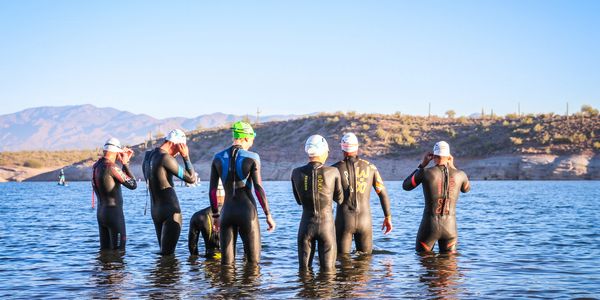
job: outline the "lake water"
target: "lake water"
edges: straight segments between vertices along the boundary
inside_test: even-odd
[[[277,226],[274,233],[267,233],[264,218],[260,211],[263,239],[262,261],[259,269],[246,268],[240,258],[242,247],[238,247],[238,261],[234,269],[221,269],[219,263],[189,256],[187,245],[189,218],[194,212],[209,205],[206,182],[197,188],[177,188],[184,218],[184,226],[175,256],[163,258],[157,254],[158,246],[150,213],[143,215],[146,200],[144,183],[135,191],[124,190],[124,206],[128,238],[126,253],[100,253],[96,213],[91,207],[91,187],[88,182],[72,183],[67,187],[59,187],[54,183],[0,183],[0,298],[23,298],[41,297],[58,298],[195,298],[209,295],[219,298],[244,297],[256,298],[339,297],[378,298],[382,297],[427,298],[600,297],[600,181],[513,182],[509,181],[488,182],[472,182],[472,193],[462,194],[457,206],[459,233],[458,256],[437,255],[419,256],[413,251],[423,205],[421,189],[410,192],[402,191],[400,182],[387,182],[392,201],[394,231],[385,236],[379,230],[382,214],[377,198],[372,196],[375,253],[371,256],[353,255],[351,261],[338,262],[336,275],[321,274],[316,264],[313,272],[302,274],[298,272],[296,237],[301,210],[293,198],[289,182],[266,182],[265,186]]]

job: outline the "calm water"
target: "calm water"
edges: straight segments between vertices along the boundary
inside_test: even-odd
[[[68,187],[59,187],[52,183],[0,183],[0,297],[105,298],[109,297],[132,298],[190,298],[208,295],[224,298],[239,296],[256,298],[311,297],[346,297],[377,298],[381,297],[428,298],[445,297],[449,298],[566,297],[600,297],[600,182],[472,182],[472,193],[463,194],[458,204],[459,254],[455,256],[419,256],[412,250],[422,210],[422,191],[403,192],[400,182],[388,182],[392,200],[394,231],[386,237],[378,230],[383,217],[377,198],[372,199],[375,229],[374,240],[376,250],[373,256],[353,256],[351,261],[338,262],[338,274],[328,275],[319,273],[317,264],[311,273],[299,274],[297,266],[296,233],[301,211],[293,199],[288,182],[269,182],[265,183],[274,216],[278,226],[274,233],[268,233],[261,213],[263,240],[262,262],[259,269],[244,268],[238,246],[238,262],[235,269],[221,269],[219,264],[200,258],[190,258],[187,248],[188,219],[196,211],[209,205],[205,184],[196,188],[177,188],[185,222],[175,257],[162,258],[156,254],[158,247],[150,214],[144,215],[145,191],[143,184],[135,191],[124,190],[128,242],[126,253],[100,253],[95,210],[91,209],[91,188],[89,183],[73,183]]]

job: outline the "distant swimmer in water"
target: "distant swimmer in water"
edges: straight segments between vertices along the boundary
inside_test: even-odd
[[[294,196],[298,204],[302,206],[303,210],[297,238],[299,265],[302,270],[311,267],[317,242],[319,255],[320,269],[327,271],[334,270],[337,255],[337,251],[333,213],[333,202],[341,204],[344,199],[339,171],[334,167],[325,166],[324,164],[327,159],[329,150],[326,140],[321,135],[313,135],[306,141],[305,150],[309,157],[309,163],[293,170],[291,179]]]
[[[126,241],[126,231],[123,210],[123,201],[121,189],[121,184],[133,191],[137,187],[137,183],[133,175],[128,166],[130,159],[133,155],[133,151],[129,149],[122,147],[118,139],[114,138],[110,138],[104,145],[103,150],[103,156],[92,166],[92,185],[95,193],[98,199],[97,214],[101,249],[125,249]],[[122,168],[118,168],[117,161],[122,164]]]
[[[198,245],[199,235],[201,234],[203,238],[205,247],[205,258],[220,259],[221,257],[219,238],[219,233],[212,230],[214,221],[212,217],[211,207],[210,206],[197,212],[193,215],[190,221],[188,239],[188,247],[191,255],[198,255]],[[216,194],[219,212],[221,210],[225,196],[225,192],[220,180],[219,180]]]
[[[392,231],[392,226],[390,202],[384,183],[375,165],[359,157],[358,152],[359,145],[357,137],[352,133],[346,133],[342,138],[341,143],[344,159],[334,165],[340,172],[344,194],[344,202],[337,208],[335,221],[338,249],[339,254],[350,254],[353,236],[355,241],[356,250],[362,253],[371,254],[373,247],[372,243],[373,229],[370,202],[371,186],[379,197],[384,216],[382,227],[386,234]]]
[[[240,121],[232,124],[233,145],[215,155],[211,167],[210,187],[209,192],[215,231],[220,231],[221,253],[221,264],[229,265],[234,264],[236,244],[238,232],[244,245],[244,251],[247,262],[251,264],[259,264],[261,249],[261,240],[256,201],[252,194],[252,188],[264,212],[269,231],[274,230],[276,225],[270,213],[269,207],[261,177],[261,168],[259,154],[247,150],[252,146],[256,135],[250,124]],[[220,213],[218,204],[217,193],[219,178],[222,182],[225,190],[225,199]]]
[[[184,181],[189,183],[193,183],[197,180],[192,162],[189,156],[189,152],[186,142],[186,136],[182,130],[176,129],[170,132],[166,137],[164,143],[159,147],[147,152],[142,165],[144,175],[148,183],[151,200],[151,211],[158,241],[160,245],[160,253],[163,255],[169,255],[174,253],[176,245],[180,235],[182,223],[181,211],[178,199],[174,188],[173,175]],[[183,157],[184,167],[180,166],[175,158],[179,154]]]
[[[454,165],[450,150],[449,144],[443,141],[435,144],[433,153],[427,153],[424,157],[422,162],[415,171],[406,178],[403,183],[403,188],[408,191],[412,190],[422,183],[425,200],[424,210],[416,241],[416,252],[431,252],[437,240],[440,252],[455,252],[457,245],[456,204],[459,197],[459,192],[467,193],[471,188],[466,173],[457,169]],[[433,158],[435,166],[425,169],[425,168]]]

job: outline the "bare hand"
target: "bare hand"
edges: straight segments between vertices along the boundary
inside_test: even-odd
[[[133,150],[132,150],[128,148],[123,148],[123,152],[119,153],[117,157],[122,164],[127,165],[129,162],[134,153]]]
[[[384,220],[384,221],[381,228],[383,231],[385,228],[384,234],[386,234],[386,235],[390,232],[391,232],[393,228],[391,220],[391,217],[386,217]]]
[[[220,219],[218,216],[217,218],[213,217],[213,232],[218,233],[220,230]]]
[[[266,221],[268,226],[268,231],[271,232],[276,228],[276,224],[271,215],[269,214],[267,217]]]
[[[181,143],[176,145],[178,151],[184,159],[188,158],[189,154],[189,150],[187,144]]]
[[[433,153],[429,152],[427,152],[424,156],[423,160],[421,164],[421,165],[423,168],[426,167],[433,158],[434,157]]]

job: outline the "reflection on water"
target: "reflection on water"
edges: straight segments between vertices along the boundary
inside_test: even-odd
[[[151,284],[152,288],[149,294],[151,298],[163,298],[167,296],[172,299],[173,298],[177,299],[181,298],[182,289],[179,283],[182,275],[179,260],[173,255],[165,255],[167,256],[157,255],[154,266],[150,271],[147,279]],[[168,295],[165,294],[165,291],[169,291]]]
[[[219,261],[189,255],[185,225],[174,256],[150,254],[156,248],[156,236],[151,216],[143,214],[146,197],[144,189],[123,190],[124,208],[128,237],[127,252],[99,251],[96,211],[89,208],[90,182],[74,183],[58,189],[54,183],[0,183],[0,287],[0,298],[64,298],[66,294],[73,298],[110,298],[133,299],[162,298],[186,299],[207,298],[246,298],[273,299],[306,297],[311,298],[519,298],[527,297],[554,298],[599,297],[600,247],[589,247],[600,244],[600,222],[596,203],[600,196],[600,182],[473,182],[472,192],[462,196],[457,215],[460,238],[459,255],[417,255],[414,251],[414,239],[422,217],[423,200],[421,191],[403,192],[400,182],[388,182],[386,186],[391,197],[393,218],[397,221],[393,232],[384,236],[375,224],[373,229],[374,255],[353,254],[337,261],[335,274],[320,273],[317,262],[312,270],[298,273],[297,232],[302,210],[296,207],[289,182],[265,182],[272,213],[278,224],[276,231],[270,234],[262,227],[263,251],[259,267],[246,265],[240,258],[234,267],[222,268]],[[184,220],[208,205],[207,183],[195,188],[177,188]],[[382,209],[372,209],[374,224],[383,219]],[[243,250],[238,248],[237,257],[243,256]],[[264,216],[259,212],[260,222],[264,225]]]
[[[457,260],[457,256],[460,254],[445,254],[425,253],[423,254],[418,254],[422,269],[419,279],[421,283],[425,284],[429,295],[444,298],[458,298],[457,295],[462,292],[458,285],[459,281],[462,276],[459,271]]]
[[[102,297],[111,298],[121,298],[123,292],[121,289],[128,273],[124,270],[126,266],[124,262],[125,251],[121,250],[102,250],[97,253],[95,268],[92,274],[92,281],[95,285],[95,289]]]

